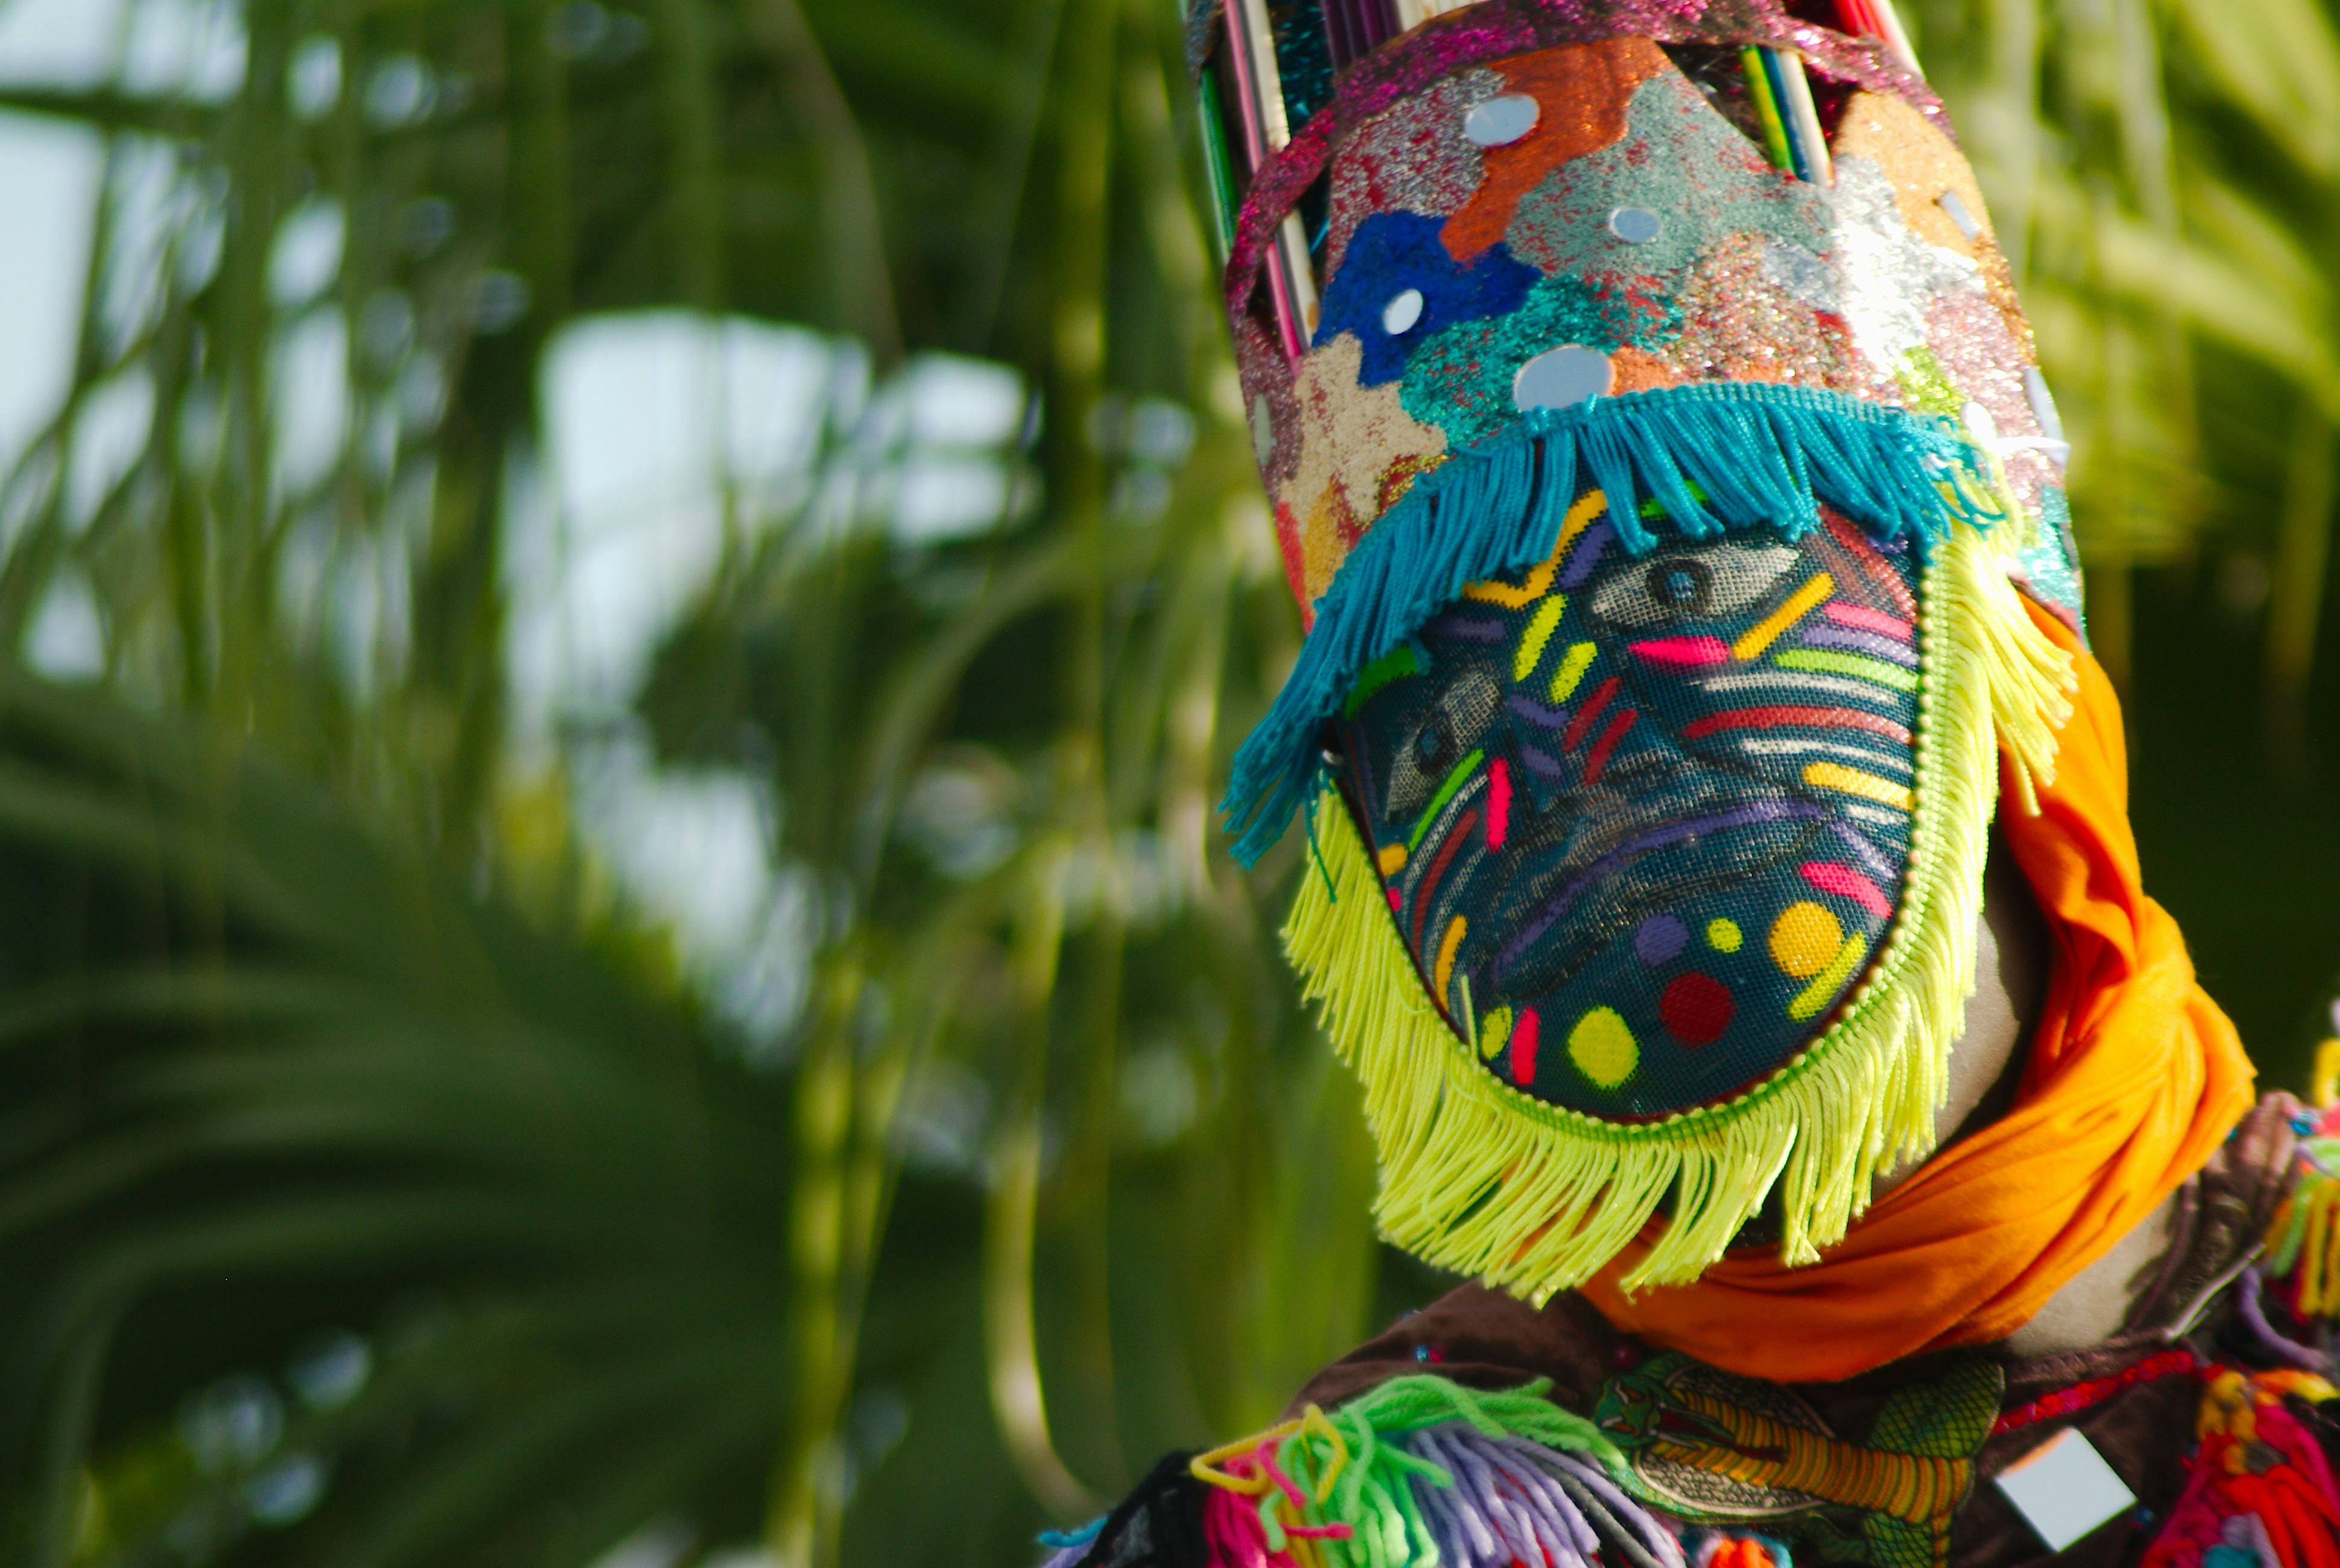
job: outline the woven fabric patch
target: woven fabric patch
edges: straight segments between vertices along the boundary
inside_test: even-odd
[[[1515,577],[1477,584],[1361,677],[1334,728],[1343,789],[1383,878],[1391,914],[1434,1000],[1497,1078],[1550,1103],[1609,1119],[1648,1118],[1722,1099],[1774,1072],[1818,1037],[1872,962],[1892,924],[1908,869],[1920,685],[1919,567],[1909,548],[1878,541],[1834,513],[1798,540],[1764,527],[1628,553],[1597,491],[1579,501],[1552,559]]]

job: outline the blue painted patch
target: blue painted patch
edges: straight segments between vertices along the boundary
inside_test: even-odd
[[[1542,274],[1513,258],[1505,245],[1495,244],[1467,269],[1455,262],[1440,238],[1444,221],[1406,212],[1375,213],[1359,227],[1325,292],[1315,344],[1320,347],[1344,332],[1354,333],[1363,346],[1362,384],[1371,386],[1394,382],[1403,373],[1409,348],[1455,323],[1506,314],[1519,307]],[[1420,292],[1424,302],[1420,319],[1403,334],[1391,334],[1383,327],[1383,312],[1393,298],[1409,288]]]

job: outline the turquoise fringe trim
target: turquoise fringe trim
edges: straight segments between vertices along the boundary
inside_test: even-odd
[[[1411,636],[1471,583],[1535,566],[1551,553],[1581,483],[1609,497],[1608,516],[1624,547],[1637,555],[1655,547],[1640,509],[1653,500],[1680,535],[1707,540],[1729,529],[1778,523],[1791,539],[1819,525],[1818,504],[1826,502],[1882,540],[1910,539],[1924,558],[1957,522],[1985,528],[2003,515],[1986,500],[1987,461],[1949,422],[1818,390],[1767,383],[1730,382],[1627,393],[1555,411],[1533,410],[1504,435],[1453,458],[1423,478],[1368,531],[1334,575],[1295,666],[1268,715],[1240,748],[1220,811],[1242,864],[1255,865],[1313,793],[1321,765],[1316,739],[1362,670]]]

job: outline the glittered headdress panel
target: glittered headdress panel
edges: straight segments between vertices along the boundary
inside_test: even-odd
[[[1804,1260],[1843,1234],[1879,1171],[1926,1152],[1967,990],[2001,751],[2026,775],[2050,769],[2067,664],[2024,614],[2017,590],[2077,614],[2053,411],[1974,184],[1921,84],[1880,48],[1753,6],[1592,7],[1489,0],[1365,54],[1278,152],[1264,151],[1234,227],[1228,300],[1281,549],[1312,628],[1274,710],[1240,752],[1225,809],[1248,860],[1305,811],[1314,858],[1286,939],[1337,1044],[1363,1075],[1383,1166],[1378,1216],[1402,1245],[1539,1298],[1589,1276],[1662,1210],[1669,1222],[1634,1283],[1694,1278],[1776,1190],[1787,1255]],[[1274,35],[1243,0],[1223,48],[1254,110]]]

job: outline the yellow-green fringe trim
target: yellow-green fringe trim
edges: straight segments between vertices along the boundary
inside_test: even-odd
[[[1286,948],[1336,1050],[1361,1077],[1383,1168],[1374,1215],[1384,1236],[1433,1264],[1478,1276],[1537,1304],[1591,1277],[1640,1233],[1672,1190],[1672,1217],[1624,1287],[1688,1283],[1711,1264],[1778,1186],[1784,1204],[1783,1259],[1811,1263],[1866,1209],[1874,1176],[1933,1151],[1950,1047],[1962,1031],[2003,752],[2013,759],[2024,809],[2037,810],[2033,779],[2049,780],[2075,684],[2069,658],[2033,625],[2004,569],[2018,530],[1960,528],[1926,571],[1911,848],[1906,889],[1882,953],[1828,1031],[1770,1077],[1733,1100],[1641,1125],[1608,1122],[1547,1104],[1499,1081],[1433,1004],[1393,921],[1379,879],[1344,805],[1328,790],[1314,820],[1324,873],[1307,875],[1284,931]]]

